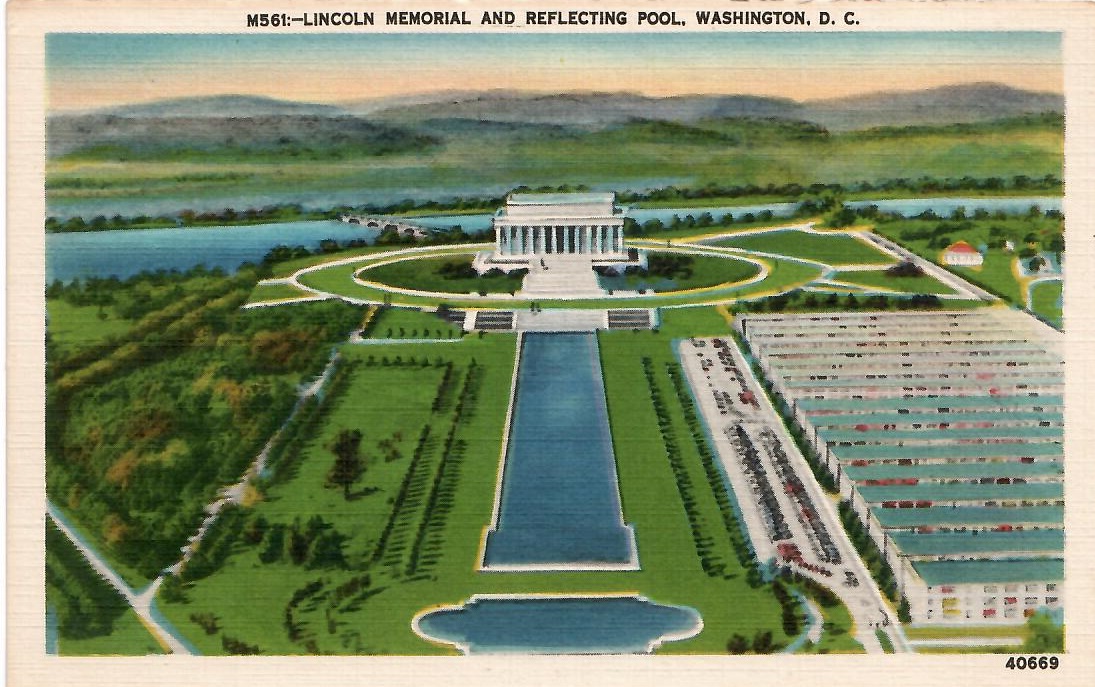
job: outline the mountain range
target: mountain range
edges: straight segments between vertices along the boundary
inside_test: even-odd
[[[628,92],[533,93],[508,90],[478,91],[448,91],[346,101],[335,104],[310,103],[246,95],[224,95],[181,98],[125,105],[81,113],[60,113],[49,117],[46,129],[49,157],[90,150],[157,156],[164,151],[214,150],[219,146],[274,154],[279,150],[349,147],[354,154],[377,155],[423,148],[454,134],[489,131],[493,135],[534,135],[545,131],[575,134],[614,129],[637,122],[654,122],[685,126],[722,120],[769,120],[804,123],[832,132],[884,127],[925,126],[980,122],[1046,112],[1064,112],[1062,94],[1022,90],[995,83],[971,83],[911,92],[885,92],[813,101],[743,95],[688,95],[657,97]]]

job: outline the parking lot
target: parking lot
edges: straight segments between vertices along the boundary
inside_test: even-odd
[[[906,646],[890,610],[841,527],[833,500],[822,491],[732,337],[682,340],[678,351],[687,377],[734,494],[759,562],[788,567],[829,587],[842,599],[856,622],[855,637],[870,653],[883,651],[873,630],[882,626],[899,652]]]

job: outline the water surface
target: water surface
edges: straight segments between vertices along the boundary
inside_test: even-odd
[[[488,535],[484,560],[485,566],[624,566],[633,563],[636,557],[631,529],[623,521],[596,335],[592,333],[526,333],[523,340],[496,527]]]
[[[657,604],[641,597],[474,598],[462,606],[443,609],[422,615],[416,621],[417,630],[436,641],[455,644],[465,653],[604,654],[611,653],[648,653],[659,643],[688,638],[698,633],[702,626],[699,614],[690,608]]]

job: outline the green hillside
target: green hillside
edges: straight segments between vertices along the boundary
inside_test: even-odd
[[[633,121],[600,128],[433,120],[416,129],[378,128],[326,131],[324,122],[343,122],[344,118],[309,118],[311,134],[267,139],[258,134],[217,145],[210,134],[188,147],[182,134],[139,144],[119,138],[89,139],[89,146],[51,159],[47,165],[47,198],[51,202],[89,198],[201,198],[261,195],[285,202],[299,202],[340,190],[391,192],[422,187],[466,195],[468,190],[563,184],[614,185],[636,187],[767,184],[851,183],[889,179],[996,177],[1062,175],[1063,123],[1059,116],[1035,116],[985,123],[831,133],[811,123],[757,119],[712,119],[686,124],[658,121]]]

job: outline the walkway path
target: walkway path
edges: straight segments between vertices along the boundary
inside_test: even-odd
[[[133,589],[112,569],[108,563],[77,534],[52,502],[47,500],[47,515],[77,549],[94,570],[118,592],[137,615],[141,622],[166,651],[171,653],[189,655],[195,653],[187,643],[171,629],[158,621],[153,612],[154,597],[162,581],[160,576],[143,590],[139,592]]]

